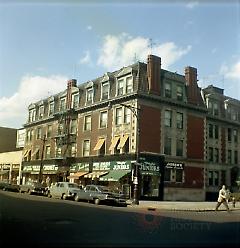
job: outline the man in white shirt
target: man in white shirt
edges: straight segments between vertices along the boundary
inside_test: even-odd
[[[224,186],[223,184],[222,189],[220,189],[218,198],[217,203],[215,210],[217,211],[219,207],[222,203],[224,204],[228,211],[230,211],[228,206],[227,199],[228,201],[227,196],[228,196],[227,191],[225,185]]]

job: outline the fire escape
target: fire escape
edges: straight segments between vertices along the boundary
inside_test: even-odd
[[[56,159],[61,160],[62,160],[62,165],[65,166],[69,166],[69,163],[71,163],[72,153],[71,149],[73,143],[76,143],[76,133],[72,133],[71,130],[72,119],[77,119],[77,114],[75,110],[72,105],[72,88],[77,86],[76,85],[76,80],[73,79],[68,81],[66,98],[66,102],[65,107],[62,107],[59,112],[55,113],[55,114],[56,119],[57,117],[58,123],[57,133],[55,137],[56,147]]]

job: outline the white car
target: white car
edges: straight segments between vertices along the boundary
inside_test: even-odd
[[[74,199],[77,194],[81,189],[81,188],[78,184],[74,183],[66,182],[57,182],[56,184],[51,186],[49,189],[48,193],[48,197],[53,197],[63,199]]]

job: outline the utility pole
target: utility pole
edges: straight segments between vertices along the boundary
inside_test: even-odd
[[[43,170],[43,160],[45,147],[46,137],[46,135],[45,134],[43,138],[42,142],[43,140],[42,147],[41,159],[40,168],[38,180],[40,184],[42,182]]]

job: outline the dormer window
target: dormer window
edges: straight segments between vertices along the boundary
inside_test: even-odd
[[[33,109],[29,110],[29,116],[28,121],[31,122],[35,121],[36,119],[36,109]]]
[[[132,76],[128,77],[126,79],[126,92],[127,94],[133,92],[133,80]]]
[[[179,85],[177,85],[177,93],[176,91],[177,96],[177,100],[182,101],[183,99],[183,87]]]
[[[117,87],[117,95],[119,96],[124,94],[124,81],[125,80],[122,79],[118,80]]]
[[[66,107],[66,98],[61,98],[60,100],[59,111],[64,111]]]
[[[53,115],[54,111],[54,102],[50,102],[49,105],[48,114],[49,116]]]
[[[101,98],[103,100],[105,100],[109,98],[109,83],[107,82],[103,83],[102,83]]]
[[[93,88],[87,88],[86,91],[86,103],[92,103],[93,101]]]
[[[78,94],[73,94],[72,97],[72,108],[77,108],[79,104],[79,94],[77,93]]]
[[[40,106],[39,109],[39,119],[42,119],[44,114],[44,106]]]
[[[167,82],[165,84],[165,92],[164,90],[165,94],[165,97],[170,98],[172,97],[172,90],[171,83]]]

